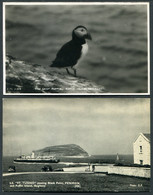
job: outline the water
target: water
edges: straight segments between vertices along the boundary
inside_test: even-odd
[[[54,59],[57,52],[63,44],[71,39],[71,33],[74,28],[80,24],[86,26],[92,35],[93,41],[89,43],[89,51],[86,57],[78,69],[78,74],[105,86],[110,92],[121,93],[136,93],[147,92],[147,21],[147,9],[146,5],[72,5],[63,6],[65,5],[31,5],[29,6],[18,5],[14,6],[6,6],[6,51],[13,56],[26,61],[34,63],[41,64],[46,68]]]
[[[71,164],[73,163],[77,163],[74,165],[75,166],[80,163],[81,166],[88,165],[88,163],[104,163],[111,164],[115,163],[116,159],[116,155],[93,155],[89,157],[79,158],[68,158],[60,157],[60,163],[14,163],[13,161],[15,157],[8,156],[4,157],[3,158],[3,172],[8,172],[8,167],[13,165],[14,166],[16,167],[16,171],[19,172],[40,172],[42,167],[46,164],[50,164],[51,165],[53,169],[66,167],[69,166],[68,162],[69,164],[70,162],[70,166],[74,166]],[[128,163],[132,164],[133,162],[133,155],[119,155],[120,161],[121,163],[128,164]]]

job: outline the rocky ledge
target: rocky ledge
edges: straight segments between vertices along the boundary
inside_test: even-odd
[[[9,55],[7,55],[6,60],[6,93],[60,93],[82,93],[80,94],[87,93],[103,93],[107,92],[103,86],[98,85],[92,81],[90,81],[84,78],[80,77],[75,77],[72,75],[68,75],[65,71],[61,71],[61,69],[53,68],[44,66],[37,64],[33,64],[22,61],[15,58]]]

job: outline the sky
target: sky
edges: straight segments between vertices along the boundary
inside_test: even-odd
[[[121,154],[133,154],[133,143],[139,135],[139,133],[150,133],[150,98],[19,98],[3,98],[3,156],[12,155],[29,154],[34,150],[41,149],[50,146],[66,144],[76,144],[80,146],[91,155]]]

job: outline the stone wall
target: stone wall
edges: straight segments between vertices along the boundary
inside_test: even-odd
[[[95,166],[95,172],[99,172],[111,174],[123,175],[130,176],[141,177],[146,178],[150,178],[150,168],[138,167],[129,167],[113,166]]]

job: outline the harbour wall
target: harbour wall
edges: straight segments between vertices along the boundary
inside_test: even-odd
[[[81,167],[71,167],[63,168],[64,172],[85,172],[87,168],[87,166],[83,166]]]
[[[96,172],[108,174],[113,174],[120,175],[131,176],[145,178],[150,178],[150,168],[140,167],[131,167],[121,166],[105,165],[97,165],[92,164],[91,163],[90,168],[86,165],[87,166],[75,167],[71,167],[63,168],[65,172],[87,172],[89,173]],[[92,167],[94,165],[94,169],[93,171]]]
[[[95,166],[95,170],[93,171],[97,172],[100,172],[110,174],[123,175],[130,176],[139,177],[146,178],[150,178],[150,168],[138,167],[132,167],[116,166],[97,166],[99,165]]]

